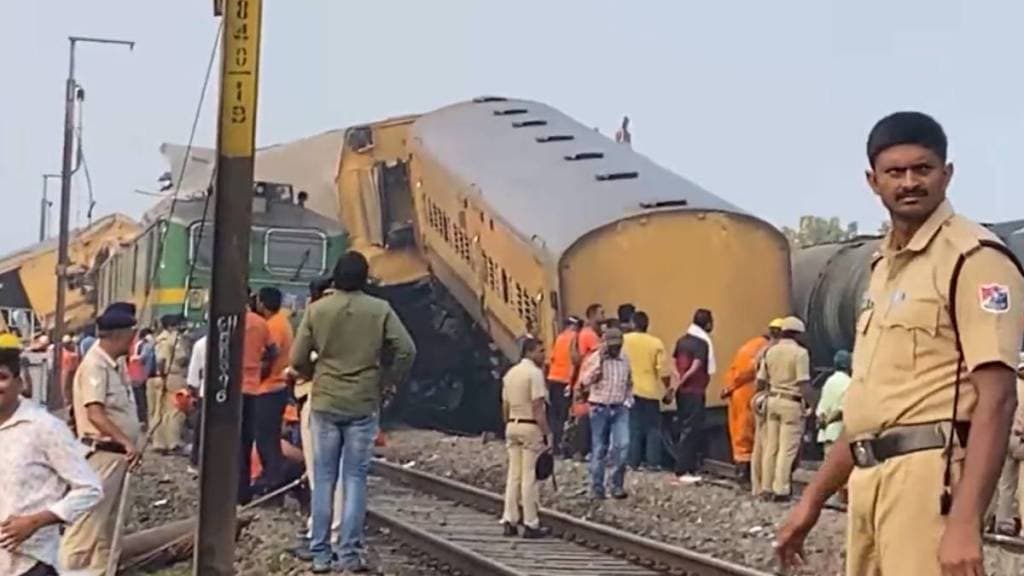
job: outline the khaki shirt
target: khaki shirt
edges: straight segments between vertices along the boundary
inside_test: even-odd
[[[86,408],[89,404],[100,404],[104,406],[108,417],[124,434],[134,442],[138,440],[140,433],[140,424],[138,420],[136,405],[131,387],[118,369],[117,363],[106,353],[100,345],[94,345],[84,357],[75,375],[73,382],[73,401],[76,429],[80,438],[88,438],[107,441],[114,440],[101,434],[88,418]]]
[[[1013,433],[1024,436],[1024,377],[1017,376],[1017,395],[1018,403],[1014,421],[1012,428]],[[1021,495],[1020,497],[1024,502],[1024,495]]]
[[[757,379],[768,383],[770,392],[800,396],[804,395],[798,383],[810,381],[810,363],[808,351],[793,340],[786,338],[778,341],[769,347],[765,352],[761,362],[759,363]]]
[[[156,337],[155,344],[155,351],[157,362],[165,365],[168,374],[181,375],[185,374],[190,356],[187,348],[186,337],[182,334],[171,331],[164,330]]]
[[[503,378],[502,401],[508,408],[508,419],[534,419],[532,404],[535,399],[544,399],[548,396],[543,372],[532,360],[524,358],[507,372]]]
[[[966,255],[957,286],[956,310],[964,357],[957,420],[969,421],[978,398],[969,374],[981,365],[996,363],[1016,368],[1024,327],[1024,280],[1007,256],[979,244],[980,239],[997,240],[989,230],[955,214],[946,201],[926,221],[903,250],[894,250],[887,235],[876,262],[858,321],[853,358],[853,372],[844,407],[844,427],[850,438],[877,433],[890,427],[951,419],[959,354],[948,307],[950,280],[959,255]]]

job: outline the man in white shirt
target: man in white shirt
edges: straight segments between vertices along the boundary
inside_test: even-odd
[[[56,575],[60,537],[58,525],[74,522],[99,502],[103,494],[100,479],[86,461],[84,447],[73,439],[67,426],[34,402],[21,399],[20,348],[0,346],[0,471],[0,574],[14,576],[45,576]]]
[[[186,384],[194,396],[198,399],[195,412],[196,416],[192,442],[192,448],[190,456],[190,472],[197,475],[197,470],[199,458],[202,417],[205,382],[205,373],[207,353],[207,336],[205,335],[194,343],[191,355],[186,378]]]

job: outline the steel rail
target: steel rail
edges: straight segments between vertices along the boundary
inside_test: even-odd
[[[642,537],[604,525],[582,520],[560,512],[544,508],[539,511],[542,523],[550,528],[555,536],[589,547],[599,549],[608,554],[624,558],[641,566],[683,576],[770,576],[766,572],[739,565],[672,545]],[[486,512],[497,514],[503,509],[503,496],[456,481],[420,471],[406,468],[394,463],[383,460],[373,460],[371,472],[383,478],[408,485],[416,489],[444,499],[452,500]]]

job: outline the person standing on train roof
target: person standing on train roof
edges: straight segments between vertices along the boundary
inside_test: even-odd
[[[289,367],[290,353],[294,337],[288,313],[282,310],[283,294],[277,287],[263,287],[257,293],[257,313],[265,319],[271,344],[277,352],[269,364],[269,373],[261,382],[254,400],[256,444],[259,448],[260,460],[263,470],[261,485],[264,490],[271,491],[282,485],[285,462],[280,443],[284,411],[289,399],[285,371]]]
[[[160,453],[170,453],[179,450],[182,445],[182,434],[186,416],[176,407],[174,396],[177,391],[186,388],[185,378],[189,357],[184,336],[181,329],[184,322],[183,316],[179,314],[167,314],[160,319],[162,330],[155,340],[155,352],[157,363],[157,374],[147,381],[147,399],[149,428],[154,450]]]
[[[552,435],[547,419],[547,391],[542,369],[545,358],[543,342],[530,338],[523,343],[524,357],[504,375],[502,390],[502,411],[506,427],[505,434],[508,458],[508,468],[502,521],[504,536],[516,536],[522,507],[523,537],[530,539],[540,538],[548,534],[540,525],[538,514],[538,490],[535,471],[538,456],[552,445]]]
[[[572,356],[572,346],[577,339],[583,321],[572,315],[566,319],[564,327],[556,338],[552,349],[547,376],[547,382],[549,394],[548,409],[548,420],[551,428],[553,441],[551,447],[554,456],[561,456],[564,427],[569,414],[571,386],[575,373]]]
[[[712,311],[701,308],[694,313],[693,322],[682,337],[677,342],[673,354],[676,377],[672,382],[663,399],[664,403],[676,402],[679,437],[674,450],[676,481],[681,484],[692,484],[701,480],[697,474],[700,464],[699,459],[704,423],[706,390],[716,369],[713,345],[710,336],[714,325]]]
[[[751,481],[751,461],[754,445],[754,417],[751,402],[756,390],[757,361],[762,351],[770,341],[770,335],[764,334],[750,339],[739,348],[730,365],[727,372],[721,398],[728,401],[728,427],[733,459],[738,469],[738,476],[741,483],[745,485]]]
[[[587,395],[590,418],[591,437],[590,478],[590,494],[592,498],[604,499],[606,495],[605,484],[605,468],[611,466],[611,496],[616,499],[623,499],[627,497],[624,487],[627,454],[629,445],[629,410],[634,403],[632,378],[629,360],[622,352],[623,334],[618,328],[609,328],[604,332],[602,346],[587,357],[581,368],[580,381],[581,392]]]
[[[104,574],[113,541],[125,475],[141,458],[140,445],[141,430],[130,385],[123,379],[117,361],[129,353],[136,323],[134,304],[115,301],[95,320],[99,338],[82,360],[74,379],[73,390],[74,423],[78,438],[88,449],[87,461],[102,482],[103,495],[98,504],[67,528],[62,538],[59,572],[95,576]]]
[[[761,468],[761,462],[763,457],[764,439],[764,431],[767,413],[767,390],[756,389],[750,401],[750,409],[753,416],[754,425],[753,448],[751,456],[750,478],[751,494],[755,496],[760,496],[760,489],[762,473]],[[755,381],[756,379],[756,371],[760,369],[761,364],[768,349],[780,340],[783,318],[775,318],[769,323],[768,342],[758,353],[755,359]]]
[[[764,445],[761,453],[760,494],[767,499],[779,502],[788,501],[791,496],[791,480],[793,467],[798,455],[802,436],[805,409],[803,390],[810,380],[810,361],[808,351],[796,341],[805,330],[803,322],[795,317],[788,317],[783,320],[780,340],[767,351],[758,369],[757,380],[758,389],[767,390],[766,419],[763,432]]]
[[[291,355],[291,365],[300,377],[314,380],[311,395],[311,430],[314,436],[313,536],[309,548],[313,555],[313,573],[326,573],[335,567],[361,572],[367,567],[363,557],[367,478],[374,440],[378,427],[381,400],[384,389],[398,386],[406,376],[415,360],[416,347],[398,316],[388,303],[365,293],[369,275],[369,263],[360,252],[349,251],[338,260],[334,270],[335,292],[309,305],[297,332]],[[333,495],[338,476],[339,461],[343,467],[344,499],[340,553],[336,563],[333,558],[330,536],[333,511]],[[317,354],[315,364],[310,357],[314,350]]]
[[[55,576],[57,572],[60,538],[59,525],[74,522],[102,499],[101,481],[86,460],[84,447],[73,437],[65,423],[51,415],[42,405],[21,398],[21,389],[25,384],[20,375],[22,358],[20,340],[11,334],[4,333],[0,335],[0,446],[4,446],[0,453],[0,574],[15,576]]]
[[[629,323],[635,330],[624,334],[623,351],[630,364],[635,402],[630,411],[629,419],[630,425],[629,464],[635,470],[642,466],[652,470],[660,468],[662,443],[660,404],[669,383],[668,371],[665,362],[665,346],[660,339],[648,333],[650,320],[646,312],[636,311],[629,319]]]
[[[984,573],[981,523],[1002,465],[1016,404],[1014,374],[1024,330],[1024,276],[993,233],[954,212],[945,195],[954,170],[947,160],[947,138],[939,123],[920,112],[897,112],[878,121],[867,140],[867,181],[891,215],[891,228],[873,259],[869,285],[857,325],[850,384],[844,406],[844,432],[778,534],[776,545],[781,562],[790,566],[800,558],[805,537],[816,522],[824,502],[848,481],[850,502],[848,512],[847,575],[971,575]]]

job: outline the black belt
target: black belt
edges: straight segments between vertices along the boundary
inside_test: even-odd
[[[947,432],[950,427],[948,421],[898,427],[884,431],[877,437],[851,441],[850,447],[855,465],[860,468],[868,468],[876,466],[891,458],[927,450],[944,449],[948,442]],[[966,445],[970,422],[956,422],[953,427],[961,445]]]
[[[779,398],[786,399],[794,402],[801,403],[803,399],[801,395],[792,394],[781,392],[769,392],[769,396]]]
[[[509,424],[532,424],[536,425],[537,421],[533,419],[523,419],[513,418],[508,421]]]
[[[95,451],[100,451],[126,455],[127,451],[120,443],[109,441],[98,440],[84,436],[81,441],[84,445]]]

